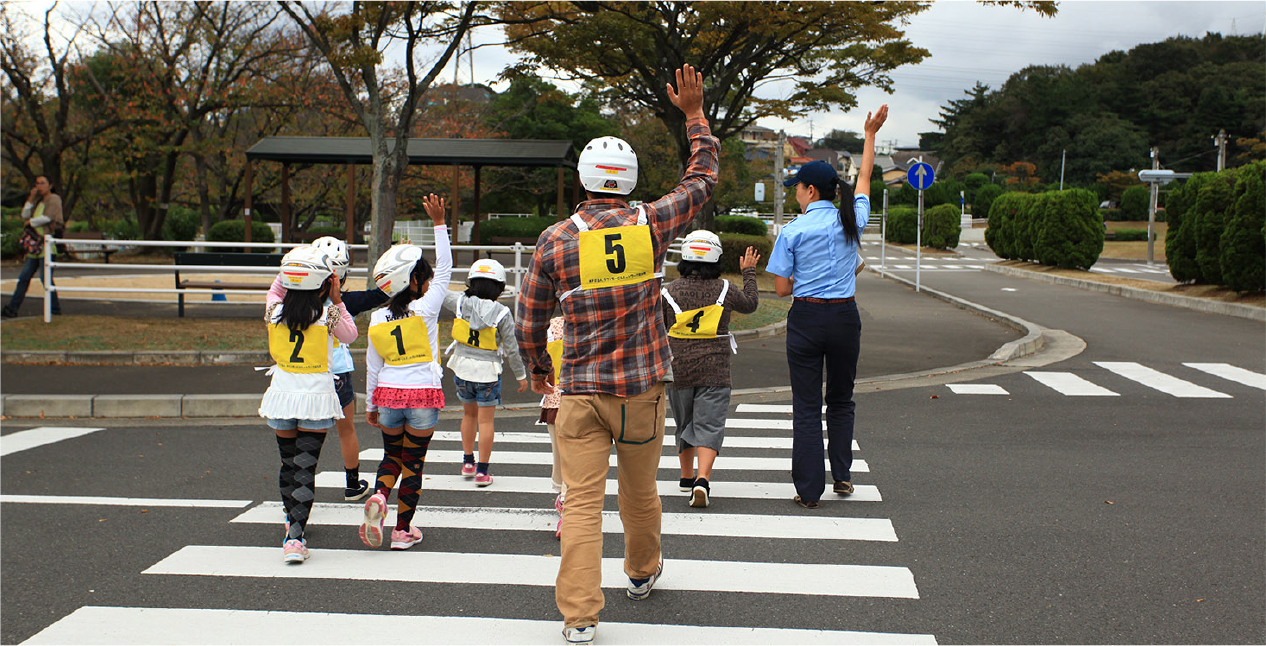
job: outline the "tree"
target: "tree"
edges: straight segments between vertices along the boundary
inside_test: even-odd
[[[861,150],[864,143],[864,137],[855,131],[848,130],[832,129],[829,134],[817,141],[816,147],[839,151],[843,151],[856,152]]]
[[[298,0],[284,0],[280,6],[321,54],[346,101],[370,138],[372,155],[370,258],[377,258],[391,243],[391,235],[396,217],[399,186],[408,171],[407,141],[424,95],[454,55],[475,20],[476,1],[461,6],[452,2],[352,2],[346,13],[336,13],[328,7],[314,11]],[[387,51],[403,46],[404,78],[379,72]],[[418,58],[429,44],[442,48],[425,73],[419,76]]]

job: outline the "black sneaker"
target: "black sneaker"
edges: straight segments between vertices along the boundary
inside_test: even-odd
[[[692,491],[695,482],[695,478],[681,478],[679,482],[679,490],[682,492],[688,492]]]
[[[710,500],[710,488],[707,479],[703,478],[699,478],[695,480],[690,499],[690,506],[694,508],[705,508],[709,506]]]
[[[5,318],[14,318],[18,316],[18,311],[10,306],[4,306],[3,309],[0,309],[0,314]]]
[[[365,479],[360,479],[356,487],[351,487],[345,488],[344,493],[345,501],[358,501],[369,495],[369,484]]]

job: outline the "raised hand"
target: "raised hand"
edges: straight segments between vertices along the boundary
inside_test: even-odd
[[[696,71],[693,66],[686,64],[676,71],[676,91],[671,83],[665,85],[671,102],[680,109],[689,118],[703,117],[703,88],[702,75]]]
[[[423,199],[424,208],[428,215],[436,226],[445,225],[446,223],[445,216],[447,204],[443,198],[432,193]]]
[[[880,129],[886,120],[888,112],[888,105],[884,103],[872,117],[872,113],[868,112],[864,127],[864,132],[871,135],[876,134]]]
[[[761,257],[756,248],[749,245],[745,251],[744,255],[740,258],[739,263],[740,270],[741,269],[756,267]]]

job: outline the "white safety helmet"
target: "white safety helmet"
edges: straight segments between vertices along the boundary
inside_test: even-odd
[[[318,290],[334,272],[334,268],[328,256],[322,251],[309,246],[293,248],[282,258],[280,272],[283,287],[289,290]]]
[[[412,273],[417,261],[423,257],[422,247],[409,244],[399,244],[388,249],[377,261],[374,268],[374,283],[389,297],[393,297],[409,288]]]
[[[699,229],[686,235],[681,245],[681,260],[705,263],[714,263],[718,262],[722,253],[722,246],[719,237],[710,231]]]
[[[350,256],[348,248],[345,242],[331,236],[324,236],[313,241],[310,247],[324,252],[329,258],[341,285],[344,283],[350,266]]]
[[[580,154],[577,167],[582,185],[590,192],[626,195],[632,192],[636,186],[638,177],[638,163],[636,154],[628,143],[616,137],[607,136],[591,140]]]
[[[498,261],[491,259],[483,259],[477,261],[471,266],[466,279],[466,285],[469,286],[473,278],[487,278],[504,284],[506,281],[506,273],[504,268]]]

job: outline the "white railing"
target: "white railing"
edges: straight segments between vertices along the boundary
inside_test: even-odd
[[[44,256],[44,321],[52,321],[51,295],[60,292],[157,293],[201,293],[222,294],[224,290],[211,288],[176,288],[59,286],[53,284],[54,270],[59,267],[72,267],[78,269],[126,269],[155,272],[226,273],[264,275],[274,275],[279,268],[208,265],[91,263],[56,261],[52,254]],[[55,243],[64,247],[92,246],[139,247],[177,247],[277,249],[303,246],[307,243],[255,243],[233,242],[120,240],[92,240],[57,238],[45,235],[45,250]],[[464,250],[514,254],[514,264],[506,267],[506,272],[514,275],[513,293],[517,293],[522,286],[522,276],[526,272],[525,253],[530,256],[535,247],[516,244],[503,246],[481,245],[464,245],[453,247],[454,251]],[[368,276],[368,267],[353,267],[348,271],[351,275]],[[349,249],[368,253],[368,244],[348,245]],[[267,293],[268,287],[263,286],[259,289],[236,290],[246,293]],[[466,275],[469,268],[454,267],[454,275]],[[433,235],[431,244],[420,244],[423,249],[434,250]]]

